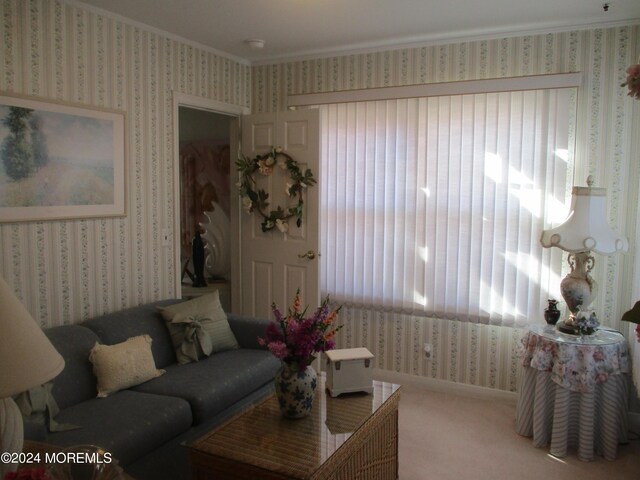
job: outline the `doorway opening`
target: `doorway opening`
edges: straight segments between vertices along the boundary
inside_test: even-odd
[[[229,313],[231,306],[231,197],[231,124],[237,117],[213,111],[178,105],[179,191],[179,234],[180,292],[182,298],[191,298],[218,290],[223,309]]]

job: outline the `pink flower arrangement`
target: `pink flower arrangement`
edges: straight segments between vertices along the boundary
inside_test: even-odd
[[[341,307],[332,310],[329,305],[329,295],[324,299],[312,316],[305,318],[307,308],[301,311],[300,292],[298,288],[293,303],[286,316],[282,313],[275,303],[272,304],[272,310],[276,319],[268,324],[264,338],[258,338],[259,344],[265,346],[278,358],[289,365],[294,370],[303,371],[314,361],[316,353],[332,350],[335,346],[335,334],[343,327],[335,324]]]
[[[24,468],[20,469],[15,472],[9,472],[4,475],[4,480],[51,480],[51,478],[46,472],[45,467],[35,467],[33,468]]]
[[[627,70],[627,77],[625,82],[620,85],[623,86],[627,86],[629,91],[628,90],[628,95],[636,99],[640,99],[640,64],[630,66]]]

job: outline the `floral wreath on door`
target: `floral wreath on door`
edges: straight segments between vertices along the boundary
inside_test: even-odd
[[[261,226],[263,232],[267,232],[276,228],[283,233],[288,233],[289,220],[295,218],[296,227],[302,226],[304,199],[306,189],[316,184],[316,180],[310,169],[303,170],[291,156],[278,147],[264,154],[255,157],[251,159],[240,153],[236,162],[237,169],[240,173],[240,180],[237,185],[239,189],[239,194],[243,200],[243,207],[249,213],[258,212],[263,218]],[[264,176],[273,175],[275,167],[287,172],[290,178],[286,185],[285,192],[288,198],[297,199],[295,204],[283,207],[279,205],[274,209],[269,210],[269,194],[263,189],[258,188],[254,175],[257,173]]]

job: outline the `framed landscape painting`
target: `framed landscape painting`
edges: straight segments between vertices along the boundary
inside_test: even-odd
[[[123,112],[41,100],[31,97],[19,97],[0,93],[0,222],[13,222],[115,216],[125,216],[125,116]]]

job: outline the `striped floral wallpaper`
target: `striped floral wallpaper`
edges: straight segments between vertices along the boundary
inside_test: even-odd
[[[128,215],[119,218],[0,224],[0,272],[42,326],[77,322],[96,314],[171,296],[177,281],[173,247],[161,248],[160,229],[173,226],[173,90],[267,112],[286,108],[287,94],[481,78],[578,71],[584,72],[584,87],[579,99],[577,165],[583,165],[576,174],[578,181],[591,172],[609,191],[610,223],[631,237],[637,229],[640,137],[640,102],[631,102],[620,87],[626,67],[637,60],[640,53],[640,25],[469,42],[252,66],[148,29],[68,3],[54,0],[0,0],[0,91],[125,111],[127,118]],[[377,367],[425,377],[513,391],[518,377],[514,354],[521,330],[350,309],[342,314],[346,324],[339,339],[343,346],[366,345],[376,354]],[[597,277],[602,290],[598,302],[604,322],[618,329],[620,313],[629,305],[633,262],[619,256],[599,259]],[[426,361],[421,351],[424,341],[434,344],[434,359]]]
[[[128,200],[126,217],[119,218],[0,224],[0,272],[32,314],[43,326],[77,322],[95,314],[172,296],[177,279],[173,247],[161,248],[161,228],[173,227],[174,210],[173,91],[243,106],[250,105],[250,69],[249,65],[119,20],[70,4],[53,0],[0,0],[0,91],[121,110],[126,113]]]
[[[252,67],[252,107],[255,112],[275,111],[287,108],[287,95],[352,89],[552,73],[583,72],[583,87],[579,91],[576,154],[576,184],[584,185],[588,173],[596,177],[596,185],[608,188],[609,220],[612,226],[630,237],[630,245],[636,244],[634,236],[638,214],[638,188],[640,184],[640,145],[637,139],[640,128],[640,105],[626,96],[626,91],[619,86],[624,80],[626,67],[637,61],[640,54],[640,24],[617,27],[486,40],[293,61]],[[428,319],[397,314],[349,309],[341,316],[346,324],[339,339],[342,346],[365,345],[375,354],[378,368],[425,377],[511,391],[515,391],[519,371],[514,353],[523,332],[512,328],[479,325],[439,319]],[[600,286],[599,298],[593,304],[600,307],[598,313],[606,325],[629,332],[618,320],[623,312],[632,305],[631,292],[634,251],[626,256],[598,257],[595,277]],[[433,359],[426,360],[422,350],[425,341],[434,345]]]

